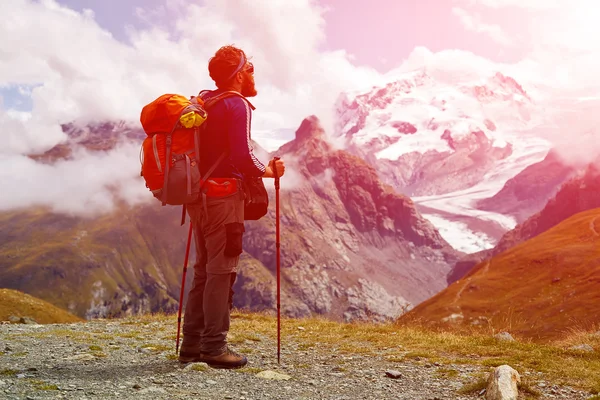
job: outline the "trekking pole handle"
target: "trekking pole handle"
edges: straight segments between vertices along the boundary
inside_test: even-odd
[[[276,163],[279,159],[280,161],[280,157],[275,156],[273,159],[273,160],[272,164],[276,188],[279,188],[279,174],[277,170]]]

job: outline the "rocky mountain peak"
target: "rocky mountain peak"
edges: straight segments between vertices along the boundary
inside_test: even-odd
[[[325,132],[320,122],[319,118],[314,115],[311,115],[303,120],[300,126],[297,130],[295,134],[295,140],[300,141],[315,139],[321,139],[325,136]]]
[[[278,153],[293,153],[307,160],[319,159],[322,155],[332,151],[333,148],[328,141],[326,133],[317,117],[313,115],[304,119],[295,133],[295,139],[287,143],[280,148]]]
[[[296,139],[279,149],[278,154],[291,155],[294,161],[293,168],[302,174],[306,181],[313,181],[312,190],[316,190],[320,196],[327,199],[339,198],[341,208],[330,208],[333,220],[350,223],[357,232],[375,234],[380,237],[387,237],[411,243],[417,246],[428,246],[439,249],[448,246],[431,224],[420,216],[410,198],[397,193],[389,186],[382,183],[375,168],[359,157],[344,150],[336,150],[327,140],[326,134],[317,117],[311,116],[304,120],[296,132]]]

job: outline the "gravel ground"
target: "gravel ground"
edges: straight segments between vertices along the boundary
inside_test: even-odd
[[[284,337],[280,365],[276,359],[276,343],[270,338],[257,335],[251,340],[238,340],[233,347],[249,356],[249,365],[243,369],[231,371],[211,369],[202,364],[181,365],[174,357],[174,329],[171,322],[134,323],[130,319],[58,325],[0,325],[0,399],[237,399],[244,400],[277,399],[294,400],[307,399],[409,399],[413,400],[482,399],[483,395],[463,395],[456,393],[466,382],[473,381],[475,374],[488,371],[479,366],[430,364],[425,360],[395,362],[387,360],[385,356],[334,354],[326,349],[306,348]],[[537,389],[543,393],[542,399],[585,399],[591,397],[584,392],[543,383]],[[281,380],[265,377],[263,370],[276,372]],[[443,373],[450,369],[457,371],[449,376]],[[232,330],[232,342],[236,333]]]

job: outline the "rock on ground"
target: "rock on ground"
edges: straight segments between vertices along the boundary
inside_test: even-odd
[[[486,400],[517,400],[519,395],[518,386],[521,380],[519,373],[514,369],[507,365],[503,365],[494,369],[490,374],[487,388],[485,396]]]

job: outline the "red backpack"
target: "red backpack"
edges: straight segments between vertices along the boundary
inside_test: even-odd
[[[243,95],[233,91],[224,92],[204,102],[202,95],[208,92],[200,92],[199,96],[188,99],[181,95],[173,94],[165,94],[143,107],[140,118],[141,124],[148,137],[142,142],[141,155],[141,174],[146,182],[146,186],[163,205],[182,205],[197,201],[201,192],[202,184],[210,175],[226,155],[222,154],[215,164],[210,168],[205,177],[201,177],[198,163],[199,145],[199,134],[208,116],[207,110],[218,101],[227,97]]]

